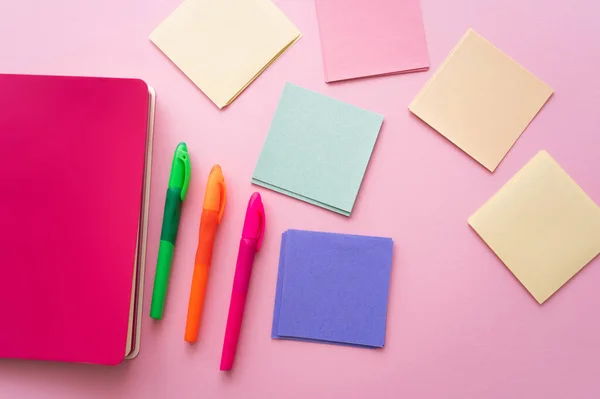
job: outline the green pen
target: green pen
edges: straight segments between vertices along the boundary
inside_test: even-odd
[[[151,317],[158,320],[162,319],[163,315],[174,249],[180,218],[182,203],[185,199],[190,181],[191,169],[189,156],[186,143],[181,142],[176,148],[172,164],[166,197],[159,249],[154,284],[150,314]]]

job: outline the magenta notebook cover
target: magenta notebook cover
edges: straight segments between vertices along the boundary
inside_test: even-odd
[[[142,80],[73,77],[10,75],[0,75],[0,219],[2,223],[0,230],[0,300],[2,304],[0,336],[0,357],[118,365],[125,357],[132,285],[142,195],[148,118],[148,87]]]

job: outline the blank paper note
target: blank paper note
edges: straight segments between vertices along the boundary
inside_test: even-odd
[[[384,347],[393,244],[392,238],[373,237],[294,230],[289,230],[283,233],[282,238],[272,333],[273,338],[290,339],[344,344],[349,345],[375,348]]]
[[[427,47],[419,0],[315,0],[321,41],[325,79],[328,82],[371,76],[426,70],[429,66]]]
[[[509,182],[469,219],[469,223],[472,227],[540,304],[544,302],[600,252],[600,209],[551,157],[547,152],[542,151],[520,170]]]
[[[297,29],[277,7],[268,0],[186,0],[165,20],[152,32],[150,39],[196,86],[220,108],[229,104],[265,69],[302,35]]]
[[[408,107],[417,116],[489,170],[493,172],[515,142],[552,94],[552,89],[475,32],[470,29]]]
[[[349,217],[353,207],[383,121],[383,116],[288,83],[284,89],[252,178],[253,183],[341,214]]]

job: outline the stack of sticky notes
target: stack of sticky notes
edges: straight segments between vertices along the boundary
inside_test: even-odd
[[[419,0],[315,0],[320,34],[325,80],[329,82],[364,77],[425,70],[429,67],[428,53]]]
[[[542,303],[546,300],[589,262],[600,253],[600,209],[551,157],[548,153],[541,151],[527,164],[495,195],[469,219],[469,223],[473,228],[538,302]]]
[[[229,104],[264,70],[288,48],[300,38],[301,34],[280,10],[269,0],[186,0],[174,12],[153,31],[150,38],[177,67],[220,108]]]
[[[291,84],[286,84],[252,178],[253,183],[350,217],[353,207],[383,121],[383,116]]]
[[[408,109],[489,170],[493,172],[509,150],[551,95],[552,89],[475,32],[470,29],[410,105]]]
[[[375,348],[384,346],[393,244],[392,238],[386,238],[294,230],[283,232],[272,330],[272,338],[313,341]]]

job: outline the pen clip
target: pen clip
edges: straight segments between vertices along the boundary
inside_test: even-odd
[[[191,175],[191,166],[190,162],[189,155],[186,151],[179,149],[176,156],[178,160],[182,162],[184,166],[184,178],[180,195],[181,200],[184,201],[188,191]]]
[[[261,249],[265,228],[265,212],[260,193],[254,192],[249,200],[242,232],[242,239],[248,239],[256,242],[255,252],[257,252]]]
[[[260,252],[259,251],[261,247],[264,235],[265,229],[265,217],[264,206],[263,208],[262,203],[261,201],[261,206],[257,209],[258,217],[258,218],[260,225],[259,230],[260,228],[259,236],[257,242],[256,252]]]
[[[223,216],[226,202],[227,195],[226,190],[226,186],[224,180],[219,180],[218,182],[220,193],[219,211],[218,218],[218,223],[220,223]]]

